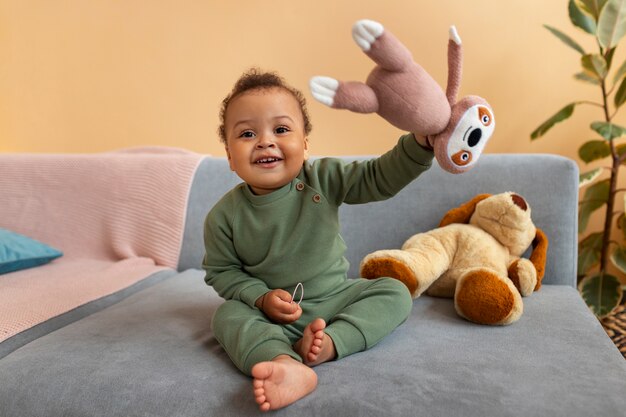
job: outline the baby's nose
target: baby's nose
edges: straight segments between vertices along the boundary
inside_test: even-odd
[[[268,135],[261,135],[263,136],[259,136],[257,143],[257,148],[263,148],[276,146],[273,140],[273,138]]]

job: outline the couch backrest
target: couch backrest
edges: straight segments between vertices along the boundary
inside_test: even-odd
[[[413,234],[435,228],[445,212],[482,193],[495,193],[513,191],[525,197],[532,209],[534,223],[545,232],[549,240],[548,258],[544,283],[576,286],[577,249],[578,167],[572,160],[560,156],[543,154],[487,154],[482,157],[477,167],[462,175],[449,174],[434,163],[432,168],[390,200],[362,205],[343,205],[340,210],[343,237],[348,247],[346,256],[351,265],[349,277],[358,277],[359,263],[366,254],[380,249],[399,248],[405,240]],[[200,268],[204,253],[203,238],[203,223],[207,212],[228,190],[241,181],[228,167],[227,161],[223,158],[206,158],[201,164],[195,176],[191,191],[179,269]],[[366,159],[371,157],[345,157],[346,160]]]

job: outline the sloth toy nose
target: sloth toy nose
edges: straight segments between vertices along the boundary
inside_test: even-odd
[[[470,147],[472,147],[476,146],[479,142],[482,136],[482,130],[479,128],[475,128],[470,134],[468,138],[468,142],[467,142]]]
[[[526,211],[528,207],[526,201],[520,196],[516,194],[512,194],[511,197],[515,205],[516,205],[519,207],[524,211]]]

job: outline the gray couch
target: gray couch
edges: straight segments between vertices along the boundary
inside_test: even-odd
[[[536,225],[545,231],[550,241],[546,273],[542,289],[524,300],[525,310],[521,320],[507,327],[479,326],[459,318],[451,300],[422,297],[416,300],[409,320],[371,350],[315,368],[320,382],[316,392],[274,415],[315,416],[626,416],[626,362],[583,302],[576,289],[578,169],[571,160],[551,155],[484,155],[476,169],[457,177],[434,167],[391,200],[359,206],[342,206],[343,237],[347,241],[351,276],[357,276],[360,258],[377,249],[399,247],[409,235],[436,227],[443,213],[477,194],[515,191],[528,199]],[[222,301],[204,282],[200,266],[203,253],[202,224],[207,210],[239,180],[229,170],[225,159],[205,158],[194,178],[178,271],[168,270],[154,275],[129,288],[80,307],[3,342],[0,351],[0,417],[57,416],[250,416],[259,413],[251,395],[251,380],[237,371],[211,333],[211,316]]]

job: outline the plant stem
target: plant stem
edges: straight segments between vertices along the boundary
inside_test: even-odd
[[[600,277],[604,276],[607,266],[611,230],[613,215],[612,217],[615,201],[615,196],[617,188],[617,181],[619,169],[621,161],[614,144],[614,140],[610,138],[609,143],[611,151],[612,164],[609,183],[609,193],[607,202],[604,226],[600,262]],[[611,118],[609,114],[608,101],[608,93],[607,95],[605,80],[603,79],[601,84],[603,100],[603,106],[606,122],[610,124]]]

